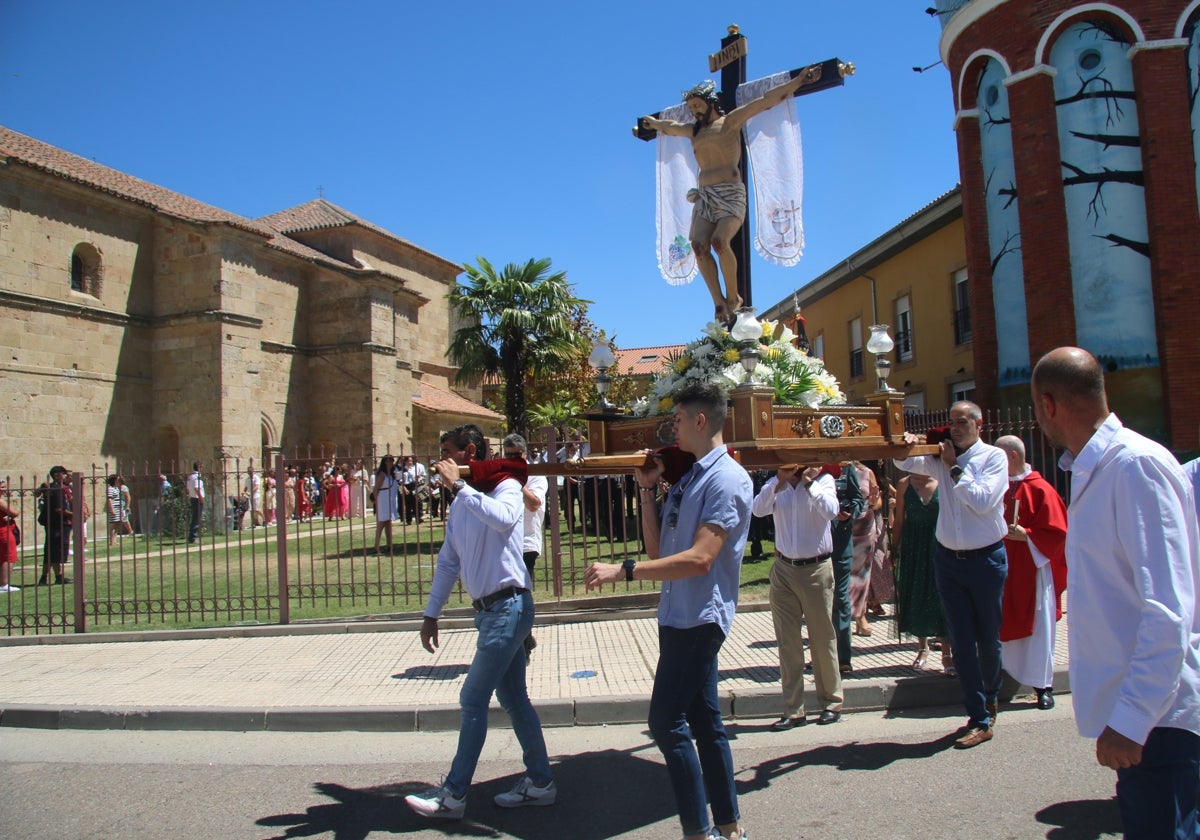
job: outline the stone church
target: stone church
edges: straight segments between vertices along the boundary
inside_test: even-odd
[[[0,127],[0,414],[0,476],[43,475],[53,463],[87,471],[94,465],[163,464],[165,469],[199,459],[214,467],[223,459],[261,461],[280,449],[355,450],[365,446],[423,452],[434,446],[439,432],[461,422],[479,422],[490,435],[499,431],[500,416],[478,404],[480,393],[453,389],[454,372],[444,355],[455,324],[445,296],[462,268],[321,198],[259,219],[244,218]]]

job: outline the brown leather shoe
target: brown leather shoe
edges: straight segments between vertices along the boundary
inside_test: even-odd
[[[968,749],[983,743],[992,739],[993,733],[992,728],[983,728],[976,726],[971,726],[966,733],[955,741],[955,749]]]

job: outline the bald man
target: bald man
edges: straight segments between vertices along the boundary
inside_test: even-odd
[[[1051,442],[1067,450],[1058,463],[1072,474],[1066,553],[1071,569],[1068,586],[1071,689],[1078,730],[1083,737],[1096,738],[1097,761],[1117,772],[1117,799],[1127,838],[1197,837],[1197,796],[1200,792],[1200,611],[1197,600],[1197,581],[1200,576],[1200,538],[1191,487],[1175,458],[1164,447],[1128,429],[1109,411],[1102,369],[1091,353],[1076,347],[1060,347],[1043,356],[1033,370],[1031,389],[1038,423]]]
[[[1052,485],[1027,463],[1024,441],[1008,434],[996,440],[995,444],[1008,458],[1009,488],[1004,500],[1004,514],[1008,529],[1005,541],[1008,564],[1002,606],[1001,642],[1003,669],[1017,681],[1035,689],[1038,709],[1048,710],[1054,707],[1052,691],[1056,622],[1062,617],[1061,598],[1067,579],[1065,548],[1067,529],[1067,509],[1062,499]]]

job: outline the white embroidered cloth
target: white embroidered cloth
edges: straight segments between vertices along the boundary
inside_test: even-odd
[[[657,137],[656,183],[657,187],[656,217],[658,264],[663,277],[670,285],[681,285],[691,282],[697,274],[697,267],[689,240],[692,206],[686,199],[686,193],[697,185],[699,170],[692,150],[690,137],[667,135],[660,132]],[[694,122],[694,117],[685,103],[665,108],[660,114],[661,119],[689,123]]]
[[[754,191],[753,239],[755,249],[766,261],[783,266],[794,266],[802,255],[804,244],[801,210],[803,179],[800,130],[794,97],[789,96],[785,101],[748,120],[744,130],[747,142],[750,173]],[[789,81],[790,73],[785,72],[741,84],[735,93],[738,106],[760,97],[768,90]]]

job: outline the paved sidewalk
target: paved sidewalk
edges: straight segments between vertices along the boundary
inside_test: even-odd
[[[36,640],[33,645],[7,639],[0,647],[0,725],[44,728],[332,731],[456,730],[458,726],[458,694],[473,654],[476,635],[467,618],[443,619],[437,655],[422,650],[415,622],[382,622],[126,634],[97,634]],[[657,626],[652,610],[540,616],[535,632],[538,643],[529,672],[530,692],[546,726],[644,722],[658,649]],[[875,620],[871,638],[854,637],[854,675],[844,681],[846,711],[889,709],[960,703],[957,681],[941,676],[937,652],[931,652],[928,671],[914,671],[915,639],[897,640],[893,618]],[[771,616],[764,603],[743,607],[720,654],[722,703],[729,718],[775,717],[781,713],[778,662]],[[1058,624],[1055,689],[1066,690],[1066,619]],[[493,701],[496,724],[508,721]]]

